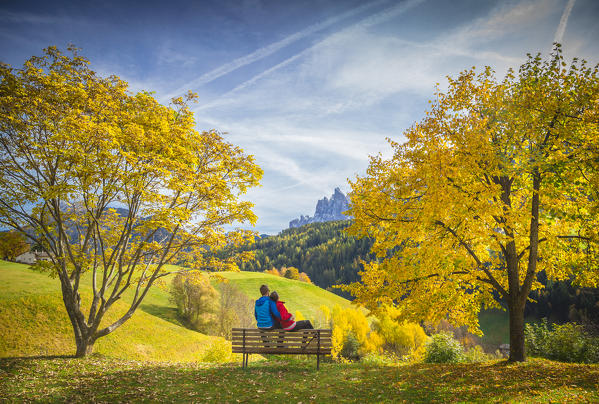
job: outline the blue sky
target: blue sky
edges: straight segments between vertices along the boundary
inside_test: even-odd
[[[162,103],[189,90],[199,93],[200,102],[194,106],[199,131],[213,128],[226,133],[226,139],[252,153],[265,172],[261,187],[251,191],[246,197],[255,203],[259,232],[274,234],[287,227],[289,221],[303,213],[312,215],[317,200],[332,194],[335,186],[349,192],[348,179],[365,173],[369,155],[391,153],[385,138],[401,141],[403,131],[422,118],[438,82],[443,89],[446,75],[454,76],[467,67],[491,65],[501,77],[508,67],[518,67],[529,53],[548,52],[554,39],[563,42],[566,56],[583,58],[594,64],[599,62],[599,0],[515,0],[511,1],[459,0],[394,0],[347,1],[333,0],[278,1],[157,1],[40,2],[0,1],[0,60],[16,67],[51,44],[64,48],[69,42],[78,46],[101,75],[115,74],[129,82],[132,90],[151,90]]]

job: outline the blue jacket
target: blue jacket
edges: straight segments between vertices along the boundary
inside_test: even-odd
[[[257,328],[268,328],[273,327],[274,323],[272,317],[273,316],[280,320],[281,318],[280,314],[278,310],[274,301],[268,296],[263,296],[259,299],[255,301],[255,317],[257,321]]]

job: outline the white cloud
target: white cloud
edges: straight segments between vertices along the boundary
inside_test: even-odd
[[[168,41],[163,43],[158,47],[157,54],[157,60],[159,65],[177,65],[183,67],[188,67],[192,66],[199,60],[198,57],[193,56],[188,53],[190,52],[184,53],[176,50],[176,47]]]
[[[302,66],[304,75],[312,77],[318,76],[327,83],[329,89],[344,90],[349,93],[362,94],[363,104],[372,104],[385,97],[402,92],[413,92],[432,95],[435,83],[444,83],[446,75],[454,75],[473,65],[492,65],[500,75],[509,67],[518,65],[524,60],[527,49],[521,49],[523,44],[517,43],[500,51],[494,50],[491,44],[522,29],[528,29],[547,17],[558,6],[555,0],[536,0],[505,4],[493,10],[486,16],[475,20],[450,32],[443,32],[434,40],[427,42],[415,42],[389,35],[383,35],[362,26],[336,34],[314,47]],[[358,106],[347,102],[347,107],[354,108]]]
[[[517,2],[501,3],[484,16],[444,32],[439,31],[437,37],[425,42],[414,42],[377,29],[379,23],[390,21],[406,10],[402,7],[417,5],[421,2],[403,3],[369,17],[328,37],[263,71],[212,102],[197,108],[198,117],[213,126],[231,133],[231,140],[256,156],[258,163],[265,169],[264,186],[249,195],[258,204],[259,228],[272,230],[279,219],[281,227],[300,214],[312,214],[316,201],[326,195],[330,195],[335,186],[346,186],[346,178],[363,173],[368,164],[368,156],[383,152],[387,157],[392,151],[383,139],[387,136],[400,141],[402,131],[424,114],[425,100],[432,98],[436,82],[443,88],[446,75],[455,76],[461,71],[472,66],[492,65],[500,77],[508,67],[516,67],[526,59],[526,52],[544,51],[555,31],[554,16],[563,9],[557,0],[525,0]],[[276,209],[261,208],[266,205]]]

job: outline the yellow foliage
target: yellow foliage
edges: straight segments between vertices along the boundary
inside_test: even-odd
[[[530,291],[540,287],[535,275],[543,269],[550,280],[574,277],[576,284],[599,287],[599,150],[599,70],[576,60],[568,67],[557,44],[548,60],[533,56],[516,72],[509,70],[504,80],[498,80],[489,66],[478,73],[474,68],[450,79],[446,93],[438,92],[424,118],[405,132],[405,144],[389,140],[394,153],[388,160],[379,155],[372,157],[366,175],[352,181],[350,215],[355,218],[349,230],[353,236],[374,238],[372,250],[378,259],[364,265],[360,282],[345,288],[356,297],[356,301],[378,315],[385,305],[398,304],[402,320],[434,322],[446,317],[455,326],[468,325],[472,332],[479,334],[478,313],[482,308],[498,306],[497,297],[508,306],[511,315],[522,314]],[[511,347],[518,360],[523,360],[523,345]],[[523,322],[512,322],[515,332],[523,332]]]
[[[386,351],[392,352],[400,357],[411,356],[418,356],[424,351],[424,347],[427,337],[422,327],[418,324],[401,321],[396,320],[399,315],[398,310],[388,307],[383,312],[382,310],[374,322],[373,327],[376,331],[377,336],[380,337],[382,347]]]
[[[115,76],[103,78],[90,69],[88,61],[77,54],[77,48],[68,48],[72,55],[65,55],[55,47],[48,47],[42,57],[31,57],[20,70],[0,63],[0,142],[2,149],[0,160],[0,221],[29,236],[52,260],[37,265],[40,269],[58,276],[78,347],[78,355],[90,353],[85,349],[97,339],[112,332],[131,316],[155,281],[169,273],[167,264],[184,261],[195,268],[236,270],[236,257],[219,259],[204,253],[229,245],[236,245],[253,240],[254,233],[249,231],[225,231],[225,226],[242,222],[256,223],[251,203],[240,198],[249,188],[258,185],[263,172],[242,149],[228,142],[215,130],[198,133],[193,113],[188,104],[198,97],[193,94],[173,99],[168,106],[162,105],[148,92],[131,93],[127,83]],[[99,328],[103,316],[128,288],[137,289],[129,312],[107,327]],[[93,274],[93,293],[88,314],[81,311],[79,279],[86,271]]]
[[[270,268],[272,269],[268,269],[264,271],[266,273],[277,276],[282,276],[278,269],[274,267]]]
[[[374,333],[372,333],[367,319],[363,312],[359,309],[347,308],[342,308],[337,305],[333,308],[331,315],[332,331],[332,357],[337,358],[343,348],[344,342],[348,334],[352,333],[359,343],[359,350],[361,355],[371,352],[377,352],[380,347],[381,339]]]
[[[305,320],[304,316],[302,314],[298,309],[295,313],[295,321],[298,321]]]
[[[305,272],[301,272],[300,274],[299,272],[299,280],[303,282],[310,283],[312,283],[311,279],[309,277]]]
[[[317,328],[330,328],[332,327],[331,320],[331,312],[328,306],[324,305],[320,305],[318,312],[316,322],[317,320]]]
[[[286,278],[295,280],[299,280],[300,278],[300,274],[298,269],[294,267],[282,267],[280,271],[281,274]]]

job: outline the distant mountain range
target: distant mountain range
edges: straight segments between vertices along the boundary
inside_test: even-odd
[[[317,202],[315,212],[313,217],[301,215],[300,217],[290,221],[289,228],[296,228],[307,224],[319,222],[326,222],[340,220],[346,220],[351,218],[343,213],[349,209],[349,200],[341,191],[338,186],[329,200],[326,196]]]

